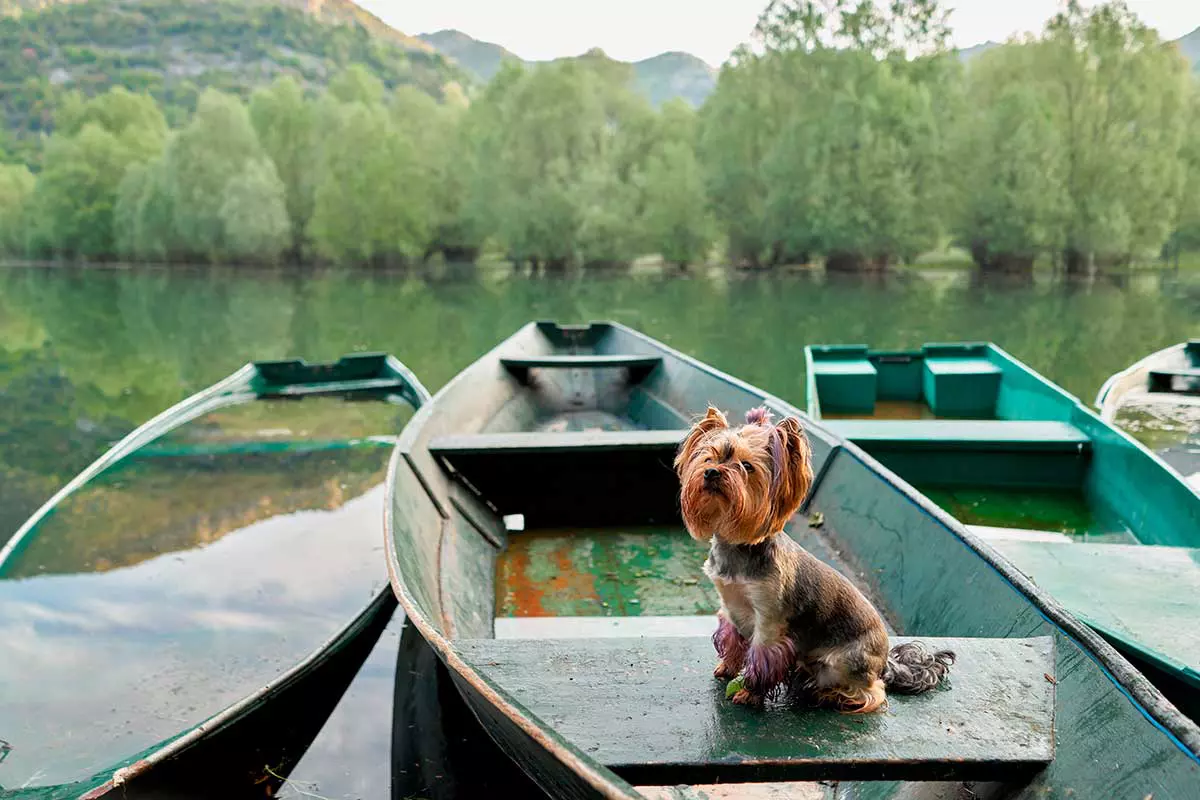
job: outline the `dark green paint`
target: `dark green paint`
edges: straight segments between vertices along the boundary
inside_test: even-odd
[[[1200,494],[1160,459],[1074,398],[992,344],[958,345],[926,345],[918,351],[870,351],[860,347],[806,346],[809,373],[809,412],[819,417],[823,409],[840,410],[841,395],[824,398],[821,370],[829,364],[867,362],[877,373],[874,390],[879,399],[926,402],[935,415],[960,414],[980,418],[969,422],[881,420],[837,420],[829,424],[938,501],[964,523],[1063,532],[1083,540],[1122,541],[1149,545],[1200,546]],[[1104,633],[1131,649],[1157,651],[1161,668],[1186,661],[1187,633],[1167,633],[1146,618],[1148,629],[1142,638],[1133,626],[1103,628]],[[1148,609],[1156,596],[1176,594],[1180,587],[1148,581],[1142,587]],[[1059,566],[1060,585],[1086,584],[1091,577],[1087,568],[1070,575],[1066,563]],[[1109,618],[1115,611],[1073,607],[1089,619]],[[1040,562],[1026,563],[1023,549],[1009,552],[1016,565],[1027,572]],[[943,388],[941,381],[949,381],[955,393],[948,409]],[[918,365],[923,374],[919,390],[909,379]],[[1121,570],[1121,559],[1113,558],[1108,569]],[[1102,605],[1105,597],[1091,594],[1089,602]],[[1130,563],[1130,579],[1137,581],[1137,565]],[[1173,653],[1172,636],[1181,652]]]
[[[1129,644],[1144,658],[1200,689],[1200,559],[1200,549],[1090,543],[1077,545],[1004,540],[993,545],[1068,608],[1110,638]]]
[[[719,781],[848,779],[1008,779],[1041,768],[1054,754],[1054,661],[1051,638],[990,640],[969,639],[927,640],[929,647],[953,649],[958,655],[950,687],[918,697],[891,697],[886,713],[859,716],[773,702],[763,711],[736,706],[725,699],[724,682],[712,678],[713,651],[707,636],[627,639],[501,640],[463,642],[460,651],[465,659],[517,701],[581,750],[632,782],[658,784]]]
[[[598,455],[573,443],[601,435],[592,427],[618,432],[632,428],[671,430],[712,403],[737,420],[750,408],[765,404],[779,417],[800,413],[786,402],[718,372],[629,329],[607,324],[565,328],[542,324],[525,326],[456,377],[416,416],[400,437],[389,528],[396,590],[452,671],[462,696],[508,755],[549,793],[561,798],[637,797],[627,781],[600,766],[551,723],[532,713],[500,684],[455,660],[470,646],[490,647],[489,640],[456,638],[439,603],[455,579],[439,571],[439,542],[461,512],[444,498],[453,482],[475,483],[430,455],[429,444],[440,437],[532,433],[549,420],[585,420],[557,431],[565,436],[543,451],[525,450],[519,476],[539,475],[523,500],[569,493],[574,507],[554,512],[601,518],[618,507],[628,520],[659,512],[663,498],[646,494],[641,482],[656,453],[617,448],[606,453],[629,458],[627,469],[600,473],[591,469]],[[796,518],[788,532],[820,553],[835,553],[899,633],[923,637],[1010,638],[1053,636],[1056,654],[1054,678],[1055,706],[1055,759],[1035,776],[1010,774],[1002,790],[1009,797],[1034,798],[1057,795],[1120,796],[1191,797],[1199,775],[1200,729],[1184,718],[1096,634],[1065,613],[1020,574],[1001,571],[1007,566],[937,507],[817,421],[806,419],[817,477],[806,518]],[[632,385],[618,369],[547,370],[534,385],[521,385],[500,366],[500,358],[593,354],[662,357],[662,365]],[[935,785],[882,783],[846,786],[855,793],[929,799],[943,790]],[[499,448],[478,455],[492,459],[496,474],[511,456]],[[688,781],[709,779],[707,764],[676,777]],[[621,686],[594,675],[593,679],[617,697]],[[587,726],[590,715],[581,712],[570,724]],[[912,776],[931,765],[912,761]],[[1148,715],[1173,732],[1173,739],[1148,719]],[[558,459],[552,471],[536,459]],[[670,477],[669,462],[655,465]],[[1003,384],[996,408],[1006,404]],[[820,513],[821,527],[808,526]],[[664,737],[670,746],[683,737]]]

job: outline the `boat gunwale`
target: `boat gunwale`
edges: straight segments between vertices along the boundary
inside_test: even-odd
[[[1104,421],[1111,423],[1119,407],[1117,401],[1130,390],[1137,387],[1135,383],[1116,393],[1119,384],[1153,368],[1161,360],[1176,352],[1185,350],[1189,342],[1185,341],[1165,347],[1147,355],[1125,368],[1109,376],[1099,390],[1093,403]],[[1173,394],[1167,391],[1162,394]]]
[[[1167,736],[1168,740],[1193,761],[1200,764],[1200,727],[1184,716],[1110,644],[1033,583],[1009,561],[897,475],[852,442],[837,435],[807,413],[780,398],[618,322],[596,320],[587,326],[605,326],[628,335],[691,367],[752,394],[777,412],[798,416],[808,430],[819,433],[830,446],[825,466],[843,449],[896,490],[912,504],[943,525],[963,545],[979,557],[1071,643],[1086,654],[1147,721]],[[622,790],[630,784],[556,735],[552,726],[545,724],[463,660],[450,639],[434,627],[406,587],[396,551],[393,493],[400,461],[404,461],[444,523],[447,514],[406,449],[419,440],[421,429],[440,402],[504,349],[509,341],[536,327],[555,323],[535,320],[519,328],[456,375],[435,394],[406,427],[389,464],[385,510],[385,543],[390,581],[406,614],[447,666],[530,738],[607,798],[635,798],[641,795]],[[445,525],[438,533],[440,549]],[[440,591],[441,574],[436,575]]]
[[[215,383],[192,394],[136,427],[69,481],[35,511],[0,550],[0,577],[8,561],[18,556],[38,526],[63,501],[111,467],[182,426],[216,410],[285,397],[278,389],[291,385],[316,387],[304,396],[320,394],[321,381],[285,383],[264,379],[258,365],[282,362],[249,362]],[[159,743],[132,762],[120,767],[107,766],[90,776],[60,786],[74,786],[80,800],[93,800],[114,791],[213,733],[218,732],[268,701],[271,696],[291,687],[330,658],[382,613],[394,609],[394,595],[386,584],[376,591],[354,616],[307,655],[247,695],[197,723]],[[377,358],[389,377],[401,384],[398,391],[383,396],[397,396],[416,409],[428,402],[431,395],[413,372],[392,354],[360,353],[347,358]],[[331,395],[346,395],[348,382],[341,381]],[[379,393],[380,388],[374,381],[362,381],[367,391]],[[320,366],[297,359],[291,362],[305,367]]]

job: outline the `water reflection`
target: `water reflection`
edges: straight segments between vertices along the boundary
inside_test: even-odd
[[[0,736],[13,746],[0,768],[0,786],[49,786],[83,779],[177,735],[255,691],[319,649],[386,588],[381,525],[388,437],[398,429],[397,408],[380,405],[373,421],[374,437],[337,439],[338,449],[253,451],[257,435],[246,436],[235,453],[184,455],[179,448],[193,437],[174,436],[172,454],[130,458],[71,496],[36,529],[0,579]],[[274,415],[254,406],[238,423],[244,431],[302,430],[307,425],[288,420],[337,415],[343,403],[307,399],[302,403],[277,402]],[[220,418],[198,420],[197,431],[229,431],[221,424],[240,417],[229,409]],[[331,435],[338,435],[336,418],[320,424]],[[351,424],[355,436],[365,429]]]

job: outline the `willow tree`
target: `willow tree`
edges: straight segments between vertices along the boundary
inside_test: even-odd
[[[33,210],[30,215],[30,245],[38,253],[97,259],[111,258],[117,254],[113,217],[120,183],[131,166],[148,162],[161,154],[168,127],[153,99],[117,88],[89,100],[74,99],[63,106],[60,126],[47,142],[43,156],[43,167],[31,203]]]
[[[530,261],[559,269],[571,263],[597,264],[626,262],[638,254],[639,216],[643,202],[638,185],[646,151],[646,136],[653,128],[652,112],[630,87],[631,70],[591,53],[582,59],[569,59],[525,70],[506,65],[472,108],[473,126],[487,121],[486,130],[477,126],[479,155],[466,208],[468,218],[486,221],[488,229],[517,262]]]
[[[979,56],[968,69],[966,93],[972,101],[960,120],[955,141],[951,144],[955,200],[951,216],[955,237],[969,246],[976,263],[986,270],[1030,272],[1037,256],[1063,247],[1066,200],[1062,141],[1046,93],[1038,87],[1036,45],[1013,43]]]
[[[706,257],[713,240],[713,222],[709,211],[703,173],[695,152],[697,132],[696,114],[684,101],[677,99],[665,104],[660,113],[660,140],[651,152],[645,171],[645,240],[649,248],[660,253],[665,260],[682,267]]]
[[[1085,10],[1076,0],[1071,0],[1066,9],[1051,20],[1045,34],[1035,74],[1048,92],[1064,149],[1067,204],[1065,259],[1068,272],[1084,272],[1090,259],[1122,260],[1158,249],[1167,238],[1178,207],[1183,177],[1180,149],[1185,128],[1188,79],[1186,64],[1175,49],[1162,43],[1156,32],[1137,19],[1122,2],[1111,2]]]
[[[35,182],[34,177],[25,165],[0,164],[0,254],[9,255],[23,255],[26,248],[26,205],[33,191]]]
[[[304,249],[306,227],[312,214],[315,166],[318,154],[313,104],[305,97],[300,85],[291,76],[285,76],[254,92],[249,103],[250,117],[263,150],[272,162],[285,190],[286,209],[289,221],[291,258],[299,259]]]
[[[422,257],[432,237],[433,205],[429,193],[428,172],[413,141],[400,133],[388,109],[384,105],[359,102],[340,103],[331,98],[322,118],[333,122],[323,130],[323,158],[317,175],[313,213],[307,231],[319,256],[338,263],[399,264]]]
[[[262,147],[244,105],[237,98],[207,89],[200,97],[196,111],[189,123],[170,140],[160,161],[130,174],[121,189],[121,209],[118,220],[122,243],[133,252],[165,258],[217,261],[275,259],[287,243],[286,229],[282,238],[267,231],[253,236],[247,234],[246,225],[287,219],[284,186]],[[259,206],[251,218],[233,221],[231,208],[247,209],[247,180],[254,184],[254,200]],[[273,241],[273,247],[262,248],[263,241]]]

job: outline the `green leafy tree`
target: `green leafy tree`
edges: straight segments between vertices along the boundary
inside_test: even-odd
[[[223,223],[226,248],[229,255],[241,259],[260,261],[274,261],[290,242],[291,226],[286,210],[280,201],[286,190],[270,161],[263,159],[249,160],[243,172],[235,176],[226,184],[220,214]]]
[[[262,149],[246,108],[237,98],[211,90],[206,90],[190,123],[173,138],[163,156],[163,186],[170,199],[172,218],[169,250],[174,254],[215,261],[244,255],[238,250],[239,244],[227,229],[228,216],[224,214],[230,182],[251,171],[273,174],[275,181],[266,181],[277,191],[259,196],[263,202],[276,207],[262,210],[264,217],[273,219],[280,215],[286,218],[285,190],[271,162]]]
[[[661,142],[650,157],[645,173],[645,228],[647,246],[661,254],[665,260],[683,267],[706,257],[713,238],[713,225],[707,204],[703,173],[695,152],[696,125],[695,114],[681,99],[666,103],[661,112]]]
[[[390,113],[384,106],[351,102],[330,107],[324,117],[336,121],[325,132],[324,157],[315,190],[314,211],[307,230],[320,257],[342,263],[400,263],[423,256],[430,242],[435,213],[430,193],[427,166],[421,163],[416,145],[398,131]]]
[[[253,93],[249,106],[250,116],[262,147],[271,160],[285,188],[287,209],[290,226],[290,246],[292,259],[300,258],[304,248],[305,229],[312,214],[314,165],[318,155],[315,111],[299,84],[289,75]]]
[[[35,179],[25,165],[7,164],[0,164],[0,254],[19,255],[24,253],[26,245],[26,206],[34,190]]]
[[[1064,150],[1066,191],[1068,196],[1065,261],[1069,272],[1084,271],[1090,259],[1123,260],[1148,251],[1157,251],[1168,236],[1182,190],[1183,168],[1180,153],[1185,124],[1188,83],[1187,67],[1174,49],[1163,45],[1156,33],[1138,20],[1122,2],[1111,2],[1086,10],[1074,0],[1048,24],[1032,76],[1047,92],[1055,114]]]
[[[771,180],[763,170],[763,159],[775,143],[781,113],[772,101],[771,85],[768,80],[770,65],[766,58],[742,49],[731,62],[722,67],[716,88],[701,110],[698,154],[705,171],[707,192],[717,224],[725,238],[728,256],[735,263],[760,264],[772,250],[767,226],[765,200]]]
[[[112,258],[116,253],[113,213],[120,183],[131,166],[152,160],[161,153],[167,132],[165,120],[152,99],[117,88],[86,101],[76,97],[68,101],[62,110],[60,127],[47,143],[43,158],[43,167],[32,202],[36,210],[31,231],[31,245],[35,252],[96,259]]]
[[[1062,145],[1049,102],[1033,79],[1035,46],[1011,44],[980,56],[968,71],[968,94],[973,102],[960,123],[958,139],[953,143],[956,183],[954,225],[956,237],[969,247],[977,263],[985,269],[1029,272],[1037,255],[1062,247],[1066,203]]]

